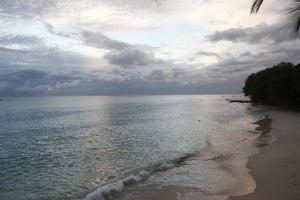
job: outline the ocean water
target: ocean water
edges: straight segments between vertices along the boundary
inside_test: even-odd
[[[247,146],[251,145],[256,136],[248,132],[256,127],[250,123],[262,117],[264,113],[249,104],[230,104],[224,99],[231,98],[240,98],[239,96],[213,95],[176,95],[170,96],[74,97],[59,97],[5,98],[0,104],[0,199],[22,199],[105,199],[104,191],[109,192],[113,190],[121,191],[130,182],[136,182],[148,178],[138,187],[160,186],[174,186],[198,188],[207,193],[217,193],[226,187],[219,184],[220,180],[211,177],[220,177],[228,179],[228,175],[213,169],[217,169],[216,163],[208,162],[192,165],[197,159],[188,160],[192,169],[177,167],[173,161],[191,153],[198,152],[201,157],[200,161],[208,161],[221,156],[231,155],[241,151]],[[182,180],[181,174],[188,170],[195,173],[191,179]],[[247,158],[252,152],[245,151],[240,160],[246,162]]]

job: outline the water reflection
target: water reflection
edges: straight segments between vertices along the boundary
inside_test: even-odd
[[[226,105],[225,97],[217,96],[138,96],[134,97],[54,97],[32,98],[12,98],[1,102],[0,113],[0,199],[64,199],[71,198],[106,182],[110,179],[155,162],[178,156],[188,152],[192,152],[200,148],[207,133],[219,129],[215,122],[226,119],[224,123],[236,116],[232,107]]]

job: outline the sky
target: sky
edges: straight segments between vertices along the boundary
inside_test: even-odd
[[[155,94],[214,94],[241,93],[244,82],[248,75],[283,61],[300,62],[300,40],[288,19],[286,11],[291,5],[288,1],[278,0],[265,0],[260,12],[256,15],[250,15],[251,0],[162,0],[157,3],[151,0],[5,0],[0,0],[0,96],[34,96],[69,95],[132,95]]]

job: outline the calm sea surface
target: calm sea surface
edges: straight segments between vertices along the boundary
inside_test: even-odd
[[[207,134],[215,131],[222,133],[221,127],[239,118],[247,118],[248,122],[254,121],[255,116],[249,117],[251,107],[246,104],[228,104],[225,99],[233,96],[191,96],[143,96],[121,97],[46,97],[24,98],[5,98],[0,104],[0,199],[6,200],[49,199],[72,199],[90,191],[99,186],[139,168],[146,167],[154,163],[175,158],[200,149],[204,145]]]

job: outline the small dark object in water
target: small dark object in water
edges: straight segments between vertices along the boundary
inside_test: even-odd
[[[253,103],[249,100],[229,100],[230,103]]]

